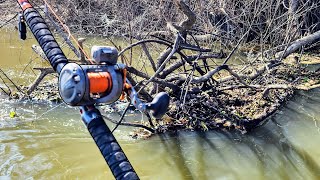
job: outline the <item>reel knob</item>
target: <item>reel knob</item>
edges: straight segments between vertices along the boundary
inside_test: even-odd
[[[157,119],[159,119],[166,113],[169,106],[170,100],[170,96],[165,92],[161,92],[159,93],[158,93],[151,103],[147,103],[146,105],[146,109],[150,111],[151,111],[152,116],[153,116]]]

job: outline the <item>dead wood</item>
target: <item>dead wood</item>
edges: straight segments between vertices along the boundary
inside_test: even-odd
[[[291,54],[295,52],[304,46],[313,44],[314,43],[320,40],[320,31],[318,31],[314,33],[304,37],[295,41],[291,42],[285,50],[278,53],[277,54],[277,59],[283,59],[287,57]]]
[[[10,77],[9,79],[9,77],[0,67],[0,77],[7,88],[8,88],[10,92],[8,94],[12,95],[12,92],[10,88],[6,83],[4,79],[6,79],[21,93],[24,94],[26,93],[15,83],[13,81]],[[2,75],[5,77],[5,78],[2,77]],[[5,90],[4,92],[6,92]]]
[[[168,87],[175,91],[178,91],[180,88],[176,85],[172,83],[166,81],[158,78],[152,78],[146,74],[135,69],[135,68],[128,66],[127,68],[128,72],[129,72],[145,79],[147,79],[152,80],[149,82],[155,82],[166,87]],[[147,83],[144,84],[147,85]]]
[[[196,16],[194,12],[190,10],[189,6],[183,1],[185,0],[175,0],[175,2],[180,11],[182,11],[185,16],[186,14],[187,18],[184,20],[178,25],[175,24],[170,22],[167,23],[167,28],[172,32],[175,34],[178,32],[183,33],[188,30],[191,30],[192,27],[196,21]]]
[[[86,38],[79,38],[78,41],[79,46],[80,58],[80,62],[83,64],[87,64],[87,61],[85,55],[83,51],[83,43],[85,42]]]
[[[40,72],[40,73],[33,83],[30,85],[26,93],[26,95],[30,95],[37,87],[45,77],[46,76],[49,74],[55,73],[55,71],[51,68],[34,68],[35,70],[39,70]]]

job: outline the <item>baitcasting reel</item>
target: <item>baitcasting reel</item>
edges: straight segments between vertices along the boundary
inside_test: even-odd
[[[144,103],[138,98],[138,94],[126,78],[126,66],[123,64],[118,64],[117,61],[118,53],[116,49],[112,47],[97,46],[93,46],[91,53],[93,59],[96,64],[90,65],[81,65],[74,63],[68,63],[61,70],[59,78],[59,93],[65,103],[72,106],[84,106],[102,103],[110,104],[118,100],[124,91],[130,96],[131,102],[137,109],[143,112],[150,111],[155,118],[161,118],[166,112],[168,108],[170,99],[169,95],[163,92],[158,94],[151,103]]]

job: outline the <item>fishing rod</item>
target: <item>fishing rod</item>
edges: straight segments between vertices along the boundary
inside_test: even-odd
[[[133,105],[139,110],[144,113],[150,113],[156,118],[161,118],[166,112],[169,105],[170,99],[168,94],[163,92],[159,93],[150,103],[144,103],[138,98],[138,94],[130,82],[126,77],[126,65],[117,63],[118,52],[114,47],[94,46],[91,51],[93,62],[91,65],[84,65],[73,63],[69,63],[67,58],[64,54],[47,25],[45,21],[37,10],[32,6],[28,0],[17,0],[22,10],[22,14],[19,15],[19,33],[22,40],[26,39],[26,24],[28,26],[41,47],[53,69],[59,74],[59,93],[64,102],[71,106],[79,106],[81,117],[88,130],[95,142],[113,174],[116,179],[140,179],[123,151],[119,144],[106,124],[100,112],[94,105],[104,103],[110,104],[118,100],[123,93],[126,93],[130,98]]]

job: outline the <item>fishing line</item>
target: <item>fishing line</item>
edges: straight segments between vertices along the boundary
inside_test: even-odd
[[[69,47],[77,57],[80,57],[80,55],[78,51],[74,46],[70,40],[71,33],[68,26],[62,24],[63,28],[66,29],[68,36],[66,36],[64,31],[60,28],[59,24],[57,24],[55,19],[50,16],[48,9],[48,5],[46,3],[44,9],[44,11],[37,3],[33,2],[33,3],[37,8],[41,10],[50,21],[53,25],[57,31],[64,40],[60,45],[63,49],[66,43]],[[70,55],[69,53],[68,55]]]
[[[26,70],[29,65],[31,65],[32,62],[37,59],[37,57],[35,58],[34,59],[33,54],[30,58],[29,62],[27,64],[24,68],[22,72],[20,73],[20,77],[22,77],[25,73]],[[21,79],[20,78],[17,82],[17,85],[19,83]],[[33,75],[36,75],[34,71],[31,71],[35,74]]]
[[[5,22],[1,25],[0,26],[0,30],[2,28],[13,20],[18,16],[18,13],[16,14],[10,19]]]
[[[69,27],[67,30],[65,23],[63,23],[62,19],[56,14],[50,4],[45,0],[43,0],[43,1],[48,8],[51,12],[56,18],[59,21],[60,25],[64,28],[65,32],[67,32],[70,36],[71,38],[74,42],[86,57],[88,61],[92,64],[94,64],[92,60],[90,59],[88,55],[80,45],[78,42],[71,33],[69,29]]]
[[[122,122],[126,113],[129,108],[131,103],[128,103],[127,107],[126,108],[122,114],[120,119],[114,128],[111,132],[113,133],[118,127]]]
[[[35,120],[36,120],[47,114],[57,108],[63,104],[65,104],[63,102],[61,103],[56,106],[41,114],[40,116],[36,117],[35,116]]]

